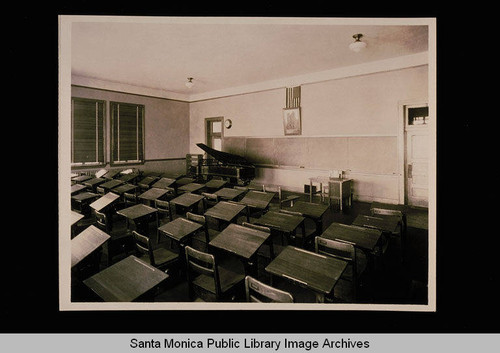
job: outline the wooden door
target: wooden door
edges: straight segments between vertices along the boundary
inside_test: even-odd
[[[429,162],[429,154],[428,109],[428,105],[417,105],[415,106],[406,106],[405,113],[405,145],[406,149],[405,168],[405,200],[408,205],[413,206],[428,207],[428,188],[429,172],[428,168]]]

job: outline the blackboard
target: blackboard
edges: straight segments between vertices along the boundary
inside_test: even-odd
[[[224,151],[242,156],[254,164],[330,170],[347,170],[354,172],[380,174],[396,174],[398,170],[398,149],[396,136],[366,136],[358,137],[286,137],[282,138],[262,137],[225,137],[224,142]]]

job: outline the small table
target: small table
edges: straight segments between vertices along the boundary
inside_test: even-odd
[[[209,217],[225,222],[230,223],[234,221],[240,213],[246,210],[247,205],[230,202],[224,201],[220,201],[215,205],[207,210],[204,214],[205,216]],[[249,221],[249,216],[247,212],[247,221]]]
[[[356,247],[363,251],[368,255],[374,250],[376,245],[379,240],[382,233],[380,230],[342,224],[334,222],[321,234],[321,237],[328,239],[341,241],[351,243]]]
[[[90,204],[90,207],[99,212],[103,212],[107,210],[112,205],[117,202],[120,198],[120,196],[112,192],[108,192],[108,193],[102,196],[98,199]]]
[[[175,179],[167,178],[163,177],[158,180],[159,181],[153,182],[155,183],[150,186],[153,188],[163,188],[163,189],[171,187],[175,183]]]
[[[194,183],[189,183],[178,187],[178,190],[185,192],[190,192],[192,193],[200,190],[204,188],[205,186],[204,184]]]
[[[329,178],[328,183],[328,195],[330,203],[332,198],[339,201],[340,209],[342,213],[344,200],[347,199],[348,201],[348,205],[351,206],[352,202],[352,196],[351,192],[352,184],[352,179],[338,178]]]
[[[71,267],[73,267],[79,263],[90,254],[105,243],[110,237],[109,235],[93,225],[91,225],[84,230],[79,234],[71,240]]]
[[[316,295],[316,302],[324,302],[324,296],[331,293],[342,274],[347,266],[347,262],[345,261],[312,252],[292,246],[288,246],[264,269],[272,275],[282,277],[294,283],[314,291]]]
[[[75,184],[71,186],[71,195],[74,195],[80,192],[81,191],[86,189],[86,186],[85,186],[81,184]]]
[[[257,269],[257,251],[266,241],[270,240],[270,233],[231,223],[208,244],[215,249],[226,251],[225,252],[235,255],[243,261],[245,266],[245,271],[247,275],[256,275]]]
[[[323,231],[323,217],[328,209],[328,205],[314,203],[310,202],[300,201],[296,201],[292,207],[288,208],[284,208],[292,211],[300,213],[306,217],[311,219],[315,222],[316,226],[316,230],[315,234],[318,235]]]
[[[220,189],[229,182],[225,181],[227,180],[212,179],[205,184],[205,186],[209,191],[213,192]]]
[[[301,227],[302,229],[302,247],[305,242],[305,224],[304,222],[305,218],[297,215],[293,215],[274,211],[269,211],[254,221],[253,223],[271,228],[283,233],[287,235],[289,238],[294,236],[298,228]]]
[[[189,193],[184,193],[171,200],[170,202],[174,204],[185,208],[189,210],[193,209],[204,197],[201,195]]]
[[[216,195],[221,199],[226,200],[234,200],[238,198],[241,195],[247,191],[244,190],[228,188],[225,187],[213,193]]]
[[[240,202],[245,204],[252,208],[256,208],[262,210],[266,210],[271,202],[275,194],[266,192],[251,190],[245,196]]]
[[[85,280],[84,283],[95,293],[106,302],[130,302],[137,299],[164,281],[169,277],[166,273],[156,268],[132,255]]]
[[[167,189],[162,188],[158,188],[152,187],[143,193],[139,195],[138,196],[139,199],[143,200],[147,204],[153,207],[154,205],[154,200],[159,199],[165,195],[169,192]]]
[[[142,234],[146,235],[147,231],[147,228],[144,221],[148,221],[152,216],[156,216],[156,224],[158,224],[158,213],[157,209],[143,204],[137,204],[130,207],[119,210],[116,213],[127,218],[135,223],[137,228]]]
[[[108,191],[124,183],[124,182],[118,179],[113,179],[99,185],[99,187],[103,188],[104,190]]]

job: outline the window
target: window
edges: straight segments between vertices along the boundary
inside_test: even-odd
[[[117,164],[136,163],[143,162],[144,158],[144,127],[144,106],[142,105],[124,103],[110,102],[111,120],[111,159],[112,163]]]
[[[222,123],[224,118],[206,118],[206,141],[207,146],[220,151],[222,150],[223,128]]]
[[[426,106],[422,106],[420,107],[408,107],[407,110],[407,116],[408,118],[407,125],[425,125],[428,123],[429,115],[429,108]]]
[[[92,165],[92,166],[104,164],[104,109],[105,105],[104,101],[72,97],[71,112],[71,160],[72,166],[77,166]]]

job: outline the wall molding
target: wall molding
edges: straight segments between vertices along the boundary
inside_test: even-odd
[[[429,64],[429,51],[420,53],[355,65],[290,77],[275,80],[265,81],[254,84],[235,87],[198,94],[187,95],[158,89],[136,86],[128,84],[108,81],[99,79],[76,75],[71,75],[71,84],[79,86],[139,95],[182,101],[190,103],[233,96],[259,92],[288,87],[311,84],[351,77],[404,69],[421,66]]]

